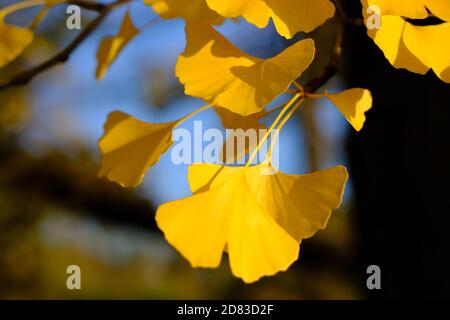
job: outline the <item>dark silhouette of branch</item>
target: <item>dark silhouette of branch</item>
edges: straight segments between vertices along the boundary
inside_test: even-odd
[[[80,1],[71,1],[71,3],[90,10],[98,11],[99,15],[87,25],[87,27],[64,49],[51,58],[28,70],[22,72],[13,77],[7,82],[0,85],[0,92],[18,86],[24,85],[30,82],[38,75],[59,64],[64,63],[69,59],[71,54],[79,47],[81,43],[93,33],[105,19],[113,9],[121,5],[130,1],[131,0],[118,0],[110,4],[106,5],[99,3],[91,3],[79,0]]]
[[[360,18],[352,18],[348,16],[339,0],[332,0],[335,5],[336,9],[337,15],[340,20],[338,27],[339,28],[334,48],[329,61],[320,75],[307,83],[304,88],[306,93],[314,93],[324,85],[339,72],[340,67],[339,65],[342,54],[342,48],[344,36],[347,28],[351,27],[355,27],[364,26],[363,20]]]
[[[85,9],[94,11],[101,12],[104,10],[107,5],[102,3],[92,2],[87,1],[83,0],[71,0],[70,3],[70,4],[79,6],[80,7]]]
[[[343,25],[339,25],[339,28],[334,48],[330,58],[327,64],[319,76],[311,80],[305,85],[304,89],[306,93],[314,93],[324,85],[339,72],[339,64],[342,54],[342,46],[345,28]]]
[[[303,88],[305,95],[312,94],[316,92],[338,73],[340,68],[340,62],[342,55],[342,50],[344,34],[349,27],[357,26],[357,19],[349,18],[339,0],[332,0],[335,5],[338,19],[338,27],[336,41],[327,65],[324,68],[319,76],[309,81]],[[320,155],[319,147],[321,139],[320,131],[319,132],[314,110],[310,108],[305,108],[302,112],[301,120],[305,129],[305,132],[309,157],[309,170],[314,171],[319,170],[318,166]]]

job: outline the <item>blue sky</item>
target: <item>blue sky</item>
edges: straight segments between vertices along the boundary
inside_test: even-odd
[[[65,65],[54,69],[40,76],[33,83],[36,94],[34,123],[29,129],[33,141],[63,148],[67,139],[77,139],[87,144],[99,160],[96,143],[102,132],[102,126],[110,111],[119,110],[126,112],[142,120],[152,122],[163,122],[180,118],[204,104],[202,101],[189,97],[175,99],[168,105],[161,109],[151,105],[148,95],[148,82],[141,76],[156,68],[164,69],[174,82],[173,71],[177,57],[185,47],[184,24],[182,20],[163,20],[134,39],[115,62],[104,80],[95,81],[96,51],[102,37],[116,33],[126,9],[124,8],[113,13],[104,23],[99,30],[82,45]],[[147,195],[157,204],[189,195],[189,190],[186,178],[187,167],[173,165],[170,160],[170,153],[167,153],[156,166],[150,170],[140,191]],[[218,29],[228,37],[238,46],[251,54],[272,55],[282,50],[284,43],[281,39],[274,41],[274,30],[270,27],[260,30],[242,21],[235,22],[229,21]],[[291,120],[281,133],[280,152],[281,170],[290,173],[302,173],[306,171],[307,164],[303,144],[304,137],[298,121]],[[341,144],[344,134],[349,128],[342,116],[330,105],[326,103],[319,106],[319,125],[324,135],[329,138],[332,144]],[[142,26],[157,16],[149,7],[136,3],[131,10],[136,26]],[[207,111],[183,124],[183,128],[192,129],[194,120],[203,120],[205,128],[220,128],[220,122],[212,111]],[[325,166],[345,163],[341,145],[336,153]],[[68,37],[63,42],[68,42],[75,35],[74,31],[67,30]],[[91,18],[93,14],[83,11],[84,22]],[[53,16],[64,14],[64,10],[54,10]],[[339,88],[339,81],[334,81],[331,88]],[[267,52],[268,46],[273,52]]]

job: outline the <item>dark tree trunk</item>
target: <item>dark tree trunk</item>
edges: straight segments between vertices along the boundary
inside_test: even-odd
[[[366,87],[372,91],[374,98],[374,108],[369,113],[365,127],[359,134],[351,133],[348,139],[348,153],[350,164],[350,173],[354,183],[355,205],[354,214],[359,241],[359,261],[355,261],[355,271],[361,275],[361,285],[370,298],[436,298],[450,297],[450,210],[449,206],[450,196],[450,134],[450,84],[445,84],[431,72],[426,77],[391,67],[381,51],[367,35],[364,27],[351,29],[347,34],[344,50],[344,74],[350,87]],[[366,267],[372,264],[380,265],[382,274],[382,290],[369,291],[365,289]],[[343,1],[356,7],[347,8],[354,16],[360,16],[359,1]]]

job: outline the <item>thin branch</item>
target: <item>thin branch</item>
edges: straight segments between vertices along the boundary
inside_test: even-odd
[[[84,0],[72,0],[67,2],[73,5],[76,5],[84,9],[89,10],[100,12],[104,10],[104,8],[108,5],[101,3],[95,2],[91,2]]]
[[[321,74],[317,77],[311,80],[305,85],[304,90],[307,93],[314,93],[324,85],[339,72],[339,64],[342,54],[342,45],[344,36],[345,28],[345,20],[341,18],[342,24],[339,24],[339,28],[337,34],[337,36],[334,48],[330,58],[327,64]]]
[[[352,18],[348,16],[343,7],[340,0],[332,0],[333,4],[335,5],[337,14],[343,23],[347,25],[354,26],[363,26],[364,24],[364,20],[360,18]]]
[[[21,86],[28,83],[38,75],[59,64],[64,63],[69,59],[71,54],[79,47],[81,43],[93,33],[109,14],[113,9],[122,4],[129,2],[131,0],[118,0],[110,4],[106,5],[98,3],[89,3],[85,1],[71,1],[72,4],[76,4],[88,9],[99,11],[99,15],[87,25],[85,29],[63,50],[44,62],[28,70],[22,72],[13,77],[6,83],[0,85],[0,92],[17,86]]]
[[[341,42],[343,40],[339,40],[336,45],[334,50],[328,63],[325,67],[320,76],[315,78],[311,80],[306,84],[304,89],[306,93],[314,93],[324,85],[339,72],[339,63],[342,51]],[[343,36],[338,36],[339,39]]]
[[[339,18],[338,25],[337,35],[334,47],[329,60],[327,64],[318,77],[312,79],[304,86],[303,91],[305,95],[312,94],[318,90],[339,72],[339,64],[342,54],[342,46],[345,29],[350,26],[346,13],[338,0],[333,0],[336,7],[337,17]],[[316,171],[321,157],[321,151],[320,146],[322,141],[322,137],[318,128],[315,112],[313,108],[304,108],[302,115],[300,118],[304,126],[309,157],[309,169],[312,171]]]

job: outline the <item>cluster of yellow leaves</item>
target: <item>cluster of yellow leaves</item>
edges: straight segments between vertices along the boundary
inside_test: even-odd
[[[335,8],[331,0],[189,0],[142,0],[164,19],[181,18],[186,21],[186,49],[179,58],[174,72],[184,86],[186,94],[206,101],[207,105],[181,119],[166,123],[146,123],[122,112],[114,112],[109,115],[99,145],[102,156],[101,175],[126,187],[139,186],[146,172],[172,146],[172,130],[192,116],[209,107],[214,107],[225,128],[265,128],[259,121],[271,112],[265,108],[280,95],[285,94],[312,62],[315,55],[315,45],[312,39],[304,38],[272,58],[262,59],[250,55],[237,48],[214,28],[228,18],[242,18],[259,28],[266,27],[271,20],[280,36],[290,39],[300,32],[311,32],[334,16]],[[195,267],[218,267],[224,251],[228,253],[231,269],[234,275],[248,282],[285,270],[298,258],[300,242],[325,227],[333,209],[339,207],[348,176],[345,167],[339,166],[306,175],[265,174],[271,165],[270,152],[267,161],[255,166],[230,167],[210,164],[197,164],[190,167],[188,177],[193,196],[162,205],[157,211],[156,220],[168,241]],[[431,69],[444,81],[450,83],[450,34],[450,0],[361,0],[366,20],[369,6],[376,5],[381,9],[381,29],[368,31],[369,35],[383,51],[387,59],[396,67],[423,74]],[[33,40],[33,29],[45,15],[48,9],[65,0],[25,0],[0,9],[0,67],[5,66],[19,56]],[[362,130],[365,120],[365,114],[372,106],[371,92],[360,87],[337,93],[312,94],[300,91],[284,106],[269,131],[279,125],[280,129],[305,99],[324,98],[331,101],[356,131]],[[116,35],[106,37],[101,41],[97,54],[96,79],[103,78],[111,65],[128,43],[146,27],[136,28],[128,11]],[[28,28],[7,24],[4,19],[13,12],[36,5],[46,5]],[[415,26],[409,19],[419,20],[428,18],[431,14],[443,22],[427,26]],[[245,155],[235,153],[234,160]]]
[[[420,74],[426,74],[431,68],[439,78],[445,82],[450,83],[450,42],[446,40],[450,39],[450,0],[417,0],[413,1],[403,0],[362,0],[365,18],[368,18],[367,8],[375,4],[381,11],[381,29],[368,30],[368,34],[383,51],[386,57],[395,68],[402,68]],[[406,20],[408,19],[420,20],[428,18],[431,14],[442,20],[441,24],[418,26]]]
[[[347,177],[345,168],[340,166],[307,175],[288,175],[280,172],[275,175],[264,175],[264,164],[248,167],[230,167],[206,164],[191,165],[189,172],[189,182],[194,196],[165,204],[158,209],[156,218],[158,226],[163,230],[168,241],[195,267],[218,267],[224,250],[228,252],[232,273],[246,282],[253,282],[264,276],[272,275],[289,267],[298,257],[300,243],[325,227],[332,211],[340,205]],[[140,183],[146,170],[158,161],[160,155],[169,149],[172,143],[171,132],[180,121],[161,124],[144,123],[122,112],[112,112],[105,125],[105,134],[98,143],[103,156],[102,168],[100,174],[125,186],[135,186]]]
[[[233,18],[242,17],[259,28],[266,27],[271,18],[272,19],[279,34],[287,38],[291,38],[297,33],[302,31],[309,32],[315,29],[334,15],[335,8],[329,0],[217,0],[192,0],[187,7],[185,2],[177,0],[145,0],[146,3],[152,5],[154,10],[164,18],[173,18],[180,17],[184,19],[188,22],[195,21],[201,21],[207,23],[220,23],[223,18]]]
[[[348,175],[345,168],[341,166],[305,175],[289,175],[279,172],[273,175],[266,175],[264,170],[272,164],[268,161],[254,166],[231,167],[211,164],[196,164],[189,167],[189,180],[193,196],[162,205],[157,211],[156,220],[168,241],[195,267],[218,267],[224,251],[228,253],[231,269],[234,275],[248,282],[285,270],[298,258],[300,242],[325,227],[333,209],[339,207]],[[250,55],[237,48],[213,27],[224,19],[242,17],[259,27],[265,27],[271,18],[281,35],[290,38],[300,31],[311,31],[323,23],[334,14],[334,6],[327,0],[280,0],[276,1],[262,0],[242,1],[193,0],[188,6],[181,0],[145,0],[163,18],[184,18],[187,46],[176,64],[175,74],[184,86],[186,94],[202,99],[215,108],[225,128],[256,129],[266,128],[259,121],[270,113],[265,108],[276,98],[285,93],[314,60],[315,50],[314,40],[307,38],[296,43],[272,58],[262,59]],[[99,146],[103,157],[100,175],[127,187],[140,185],[145,173],[172,144],[171,133],[174,128],[193,115],[168,123],[145,123],[121,112],[112,112],[107,120]],[[327,98],[333,103],[356,130],[360,130],[365,120],[364,113],[373,105],[370,91],[363,89],[352,89],[340,93],[309,96]],[[118,36],[102,40],[103,54],[99,54],[99,67],[106,69],[123,47],[136,34],[131,24],[124,20]],[[297,94],[284,108],[280,115],[287,111],[301,95]],[[233,161],[245,155],[235,153]]]
[[[250,167],[225,167],[217,165],[200,164],[189,167],[189,180],[193,196],[162,205],[157,211],[156,220],[159,227],[163,230],[168,241],[195,267],[218,267],[224,250],[228,252],[231,269],[234,275],[248,283],[253,282],[264,276],[272,275],[287,268],[298,258],[300,241],[314,235],[316,231],[325,227],[332,211],[340,205],[345,183],[347,179],[347,173],[344,167],[340,166],[312,174],[302,175],[288,175],[281,173],[274,175],[261,175],[261,165]]]
[[[312,39],[304,38],[272,58],[262,59],[250,55],[237,48],[213,27],[228,18],[242,17],[259,28],[265,27],[272,20],[278,33],[289,39],[299,32],[311,32],[335,14],[334,5],[328,0],[191,0],[188,5],[183,0],[145,0],[163,19],[182,18],[186,21],[186,48],[176,64],[175,73],[185,88],[185,93],[206,101],[207,105],[178,120],[166,123],[146,123],[122,112],[111,112],[104,126],[104,133],[98,143],[102,158],[100,175],[127,187],[139,186],[146,172],[172,145],[172,131],[180,124],[207,107],[214,107],[225,128],[256,129],[266,128],[259,121],[275,110],[267,111],[266,107],[280,95],[285,94],[312,62],[315,55],[315,45]],[[344,167],[340,166],[305,175],[265,174],[271,165],[270,154],[264,163],[253,166],[231,167],[209,164],[197,164],[190,167],[188,176],[193,196],[162,205],[157,212],[156,220],[167,239],[194,267],[217,267],[225,250],[228,254],[233,274],[248,283],[286,269],[298,258],[300,242],[325,227],[333,209],[339,207],[348,175]],[[28,0],[0,9],[0,68],[16,59],[33,40],[33,29],[45,16],[48,9],[65,0]],[[270,130],[280,121],[284,124],[305,99],[322,97],[330,100],[356,130],[360,130],[365,120],[364,113],[373,105],[370,91],[357,88],[334,94],[309,95],[299,92],[284,106]],[[111,65],[130,41],[144,29],[136,27],[128,10],[116,35],[103,38],[97,52],[97,79],[103,78]],[[28,28],[7,24],[4,18],[13,12],[37,5],[45,5]],[[234,160],[246,154],[233,154]]]
[[[333,4],[328,0],[249,0],[206,0],[209,7],[225,17],[243,17],[249,22],[260,28],[266,27],[271,18],[279,34],[287,38],[292,38],[297,32],[308,32],[312,31],[334,15],[335,9]]]

